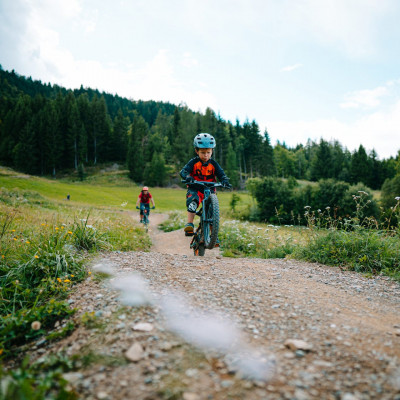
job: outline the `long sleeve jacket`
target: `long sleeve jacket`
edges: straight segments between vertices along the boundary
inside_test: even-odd
[[[184,179],[189,175],[193,177],[195,180],[200,181],[216,182],[218,177],[219,181],[223,183],[229,179],[224,172],[220,165],[214,159],[210,159],[206,164],[202,162],[199,157],[195,157],[188,162],[183,168],[180,172],[180,176]],[[199,184],[199,190],[201,187]]]

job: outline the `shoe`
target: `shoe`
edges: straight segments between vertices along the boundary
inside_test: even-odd
[[[219,238],[217,238],[216,243],[214,246],[215,247],[220,247],[220,243]]]
[[[192,223],[187,223],[184,228],[185,235],[188,236],[192,236],[194,232],[194,224]]]

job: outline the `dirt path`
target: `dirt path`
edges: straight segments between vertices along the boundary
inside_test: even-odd
[[[182,231],[162,233],[156,227],[166,216],[152,213],[150,232],[154,245],[151,252],[110,253],[98,258],[95,269],[113,267],[112,277],[108,282],[88,278],[68,300],[78,309],[76,320],[81,321],[82,314],[93,312],[97,320],[91,325],[82,323],[72,336],[52,346],[37,346],[35,355],[63,351],[70,355],[83,355],[90,363],[66,377],[84,399],[177,399],[192,400],[215,399],[281,399],[292,400],[324,399],[335,400],[400,399],[400,286],[384,277],[366,278],[362,275],[324,266],[287,260],[235,259],[223,258],[216,249],[205,257],[194,257],[188,249],[189,238],[185,238]],[[121,300],[126,302],[137,306],[122,306]]]
[[[191,237],[186,237],[182,229],[175,231],[164,233],[156,227],[167,218],[167,214],[158,214],[154,213],[151,215],[150,226],[150,234],[152,239],[153,245],[151,250],[154,252],[165,253],[171,253],[179,255],[193,256],[193,252],[190,248]],[[210,250],[206,250],[206,257],[216,257],[220,253],[219,249]]]

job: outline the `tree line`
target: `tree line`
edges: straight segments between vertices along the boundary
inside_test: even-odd
[[[217,142],[214,157],[222,166],[235,187],[244,187],[247,179],[258,177],[273,177],[302,179],[316,181],[323,179],[333,179],[355,184],[359,182],[373,189],[380,189],[385,180],[395,177],[398,157],[380,160],[374,150],[368,153],[361,144],[355,152],[350,152],[337,141],[328,142],[322,139],[318,143],[310,140],[305,144],[290,148],[283,141],[272,146],[267,129],[262,133],[256,121],[227,121],[208,107],[204,113],[191,111],[185,104],[176,105],[163,102],[133,100],[87,88],[69,90],[56,85],[45,84],[19,75],[13,71],[5,71],[0,67],[0,163],[29,174],[57,176],[60,171],[82,168],[100,163],[115,162],[127,165],[131,179],[136,182],[162,186],[178,181],[177,172],[194,154],[192,142],[195,135],[201,132],[207,132],[215,136]]]

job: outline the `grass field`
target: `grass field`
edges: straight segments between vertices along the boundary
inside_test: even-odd
[[[127,178],[127,171],[115,171],[92,176],[82,182],[66,180],[56,180],[19,174],[5,168],[0,167],[0,186],[9,190],[18,189],[24,191],[34,191],[46,198],[53,201],[66,203],[67,194],[71,195],[70,205],[81,206],[88,206],[118,210],[134,210],[141,187],[137,185]],[[149,189],[154,197],[157,211],[163,212],[175,210],[185,209],[186,188],[160,188],[155,187]],[[221,210],[225,212],[229,210],[229,205],[232,195],[230,191],[218,192]],[[252,197],[245,193],[239,193],[240,199],[236,209],[245,208],[252,203]]]

